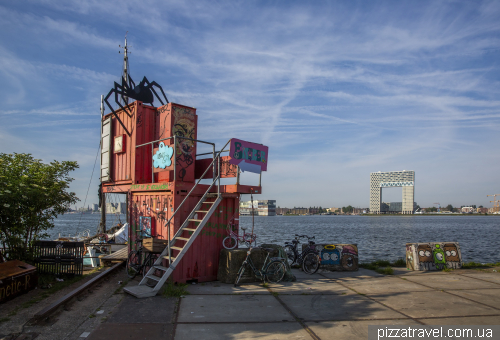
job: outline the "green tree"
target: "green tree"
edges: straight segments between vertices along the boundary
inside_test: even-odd
[[[342,207],[342,211],[345,213],[352,213],[354,208],[350,205],[346,206],[348,207]]]
[[[454,207],[450,204],[448,204],[445,209],[451,212],[453,212]]]
[[[4,249],[8,247],[7,260],[18,259],[28,261],[32,258],[32,246],[34,241],[48,237],[46,231],[54,227],[53,220],[60,214],[64,214],[70,206],[78,201],[75,193],[67,191],[70,183],[73,179],[69,177],[69,173],[79,167],[75,161],[54,161],[49,164],[45,164],[39,159],[35,159],[29,154],[10,154],[0,153],[0,242]]]

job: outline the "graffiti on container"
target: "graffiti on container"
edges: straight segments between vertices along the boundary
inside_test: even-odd
[[[195,115],[193,109],[174,106],[173,111],[174,122],[173,127],[173,135],[185,138],[179,138],[176,142],[176,162],[180,169],[178,174],[180,179],[183,180],[186,175],[186,169],[194,163],[194,152],[195,142],[193,141],[195,138]]]
[[[320,250],[321,262],[321,266],[327,266],[334,270],[342,270],[353,271],[358,269],[358,254],[357,245],[353,244],[317,244],[316,249]]]
[[[406,249],[406,255],[407,269],[412,270],[442,270],[447,268],[452,269],[456,269],[461,268],[461,257],[460,248],[457,242],[446,243],[442,242],[437,243],[423,243],[407,244]]]
[[[160,142],[158,151],[153,155],[153,165],[155,168],[159,168],[164,169],[172,164],[171,157],[172,159],[173,153],[174,151],[172,147],[167,146],[162,142]]]
[[[143,184],[138,184],[132,185],[130,186],[130,190],[163,190],[168,189],[169,185],[167,183],[164,183],[160,184],[147,184],[149,185]]]
[[[151,231],[152,233],[151,226],[151,217],[140,216],[140,224],[141,236],[144,237],[150,237],[152,236]]]
[[[222,157],[221,160],[221,177],[224,178],[235,177],[237,176],[238,166],[230,163],[230,158],[228,157]]]

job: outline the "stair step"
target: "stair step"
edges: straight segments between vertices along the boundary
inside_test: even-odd
[[[167,272],[169,268],[162,266],[158,265],[154,265],[156,266],[152,266],[156,269],[161,270],[166,272],[166,270]],[[165,256],[167,259],[168,261],[168,256]],[[174,259],[176,258],[171,258]]]
[[[196,219],[188,219],[188,221],[193,222],[197,222],[199,223],[203,220]]]
[[[217,197],[220,195],[216,193],[209,193],[205,196],[210,197]]]
[[[181,237],[176,237],[176,241],[177,240],[189,241],[191,239],[187,238]]]
[[[170,256],[170,258],[172,261],[173,263],[175,261],[176,257],[172,256]],[[168,255],[165,255],[164,257],[163,255],[163,259],[169,260],[169,256]]]
[[[196,229],[190,228],[183,228],[183,231],[194,231],[192,232],[196,231]]]
[[[180,251],[183,250],[183,247],[180,247],[172,246],[169,248]]]
[[[208,211],[200,210],[198,211],[194,211],[197,213],[208,213]]]
[[[212,202],[206,201],[201,204],[213,204],[216,202]]]
[[[137,297],[138,298],[152,297],[156,295],[158,293],[153,288],[143,285],[137,285],[139,286],[135,286],[125,287],[124,290],[125,291],[130,294]]]
[[[156,281],[160,281],[161,279],[161,277],[159,277],[152,275],[146,275],[146,278],[151,279]]]

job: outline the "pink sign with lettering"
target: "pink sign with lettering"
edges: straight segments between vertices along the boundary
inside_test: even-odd
[[[230,146],[230,157],[229,163],[231,164],[238,165],[242,171],[248,171],[256,173],[260,173],[262,171],[267,171],[268,155],[268,147],[263,145],[249,142],[237,139],[231,139]]]

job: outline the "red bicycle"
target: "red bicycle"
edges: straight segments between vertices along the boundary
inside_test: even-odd
[[[256,241],[257,235],[250,233],[246,233],[246,228],[240,227],[243,231],[243,235],[241,236],[235,231],[236,227],[235,221],[235,217],[233,217],[228,224],[226,229],[227,229],[229,235],[223,239],[223,244],[224,248],[229,249],[233,249],[240,243],[244,243],[248,247],[252,246],[250,245],[256,246]]]

